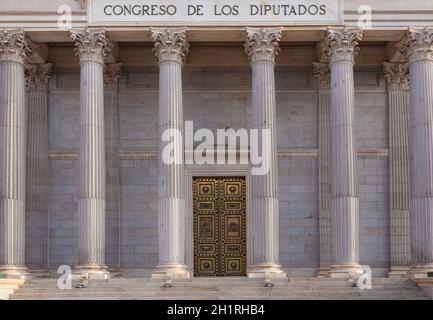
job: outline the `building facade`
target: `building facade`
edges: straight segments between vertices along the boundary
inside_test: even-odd
[[[175,20],[146,21],[144,6],[136,7],[138,17],[124,18],[133,7],[113,4],[102,13],[97,10],[102,1],[29,1],[25,4],[10,0],[0,2],[0,271],[12,275],[43,275],[63,265],[95,274],[121,273],[157,277],[186,278],[196,276],[284,277],[288,275],[353,276],[361,274],[365,264],[377,275],[426,277],[433,269],[433,18],[433,0],[414,5],[403,1],[324,1],[311,9],[309,21],[293,22],[291,16],[273,22],[260,17],[240,23],[212,21]],[[215,135],[218,129],[267,129],[267,141],[260,146],[269,163],[267,174],[253,174],[250,152],[253,147],[231,149],[224,143],[213,143],[225,158],[234,153],[235,163],[200,163],[197,158],[198,142],[188,143],[186,128],[192,121],[195,132],[202,127]],[[167,129],[185,133],[185,139],[163,140]],[[171,143],[173,163],[163,162],[163,150]],[[328,22],[326,13],[319,17],[326,5],[342,11],[329,13],[334,20]]]

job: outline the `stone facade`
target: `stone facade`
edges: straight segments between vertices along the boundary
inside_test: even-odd
[[[222,176],[240,173],[248,178],[248,277],[279,277],[298,274],[338,277],[358,276],[366,264],[378,275],[425,277],[433,268],[433,134],[431,117],[433,113],[433,25],[426,24],[423,7],[409,22],[394,10],[404,12],[407,5],[399,1],[396,8],[379,3],[372,30],[360,30],[354,12],[360,1],[345,1],[344,26],[253,28],[228,25],[223,33],[197,26],[135,29],[131,27],[96,28],[85,23],[85,10],[75,1],[67,1],[74,11],[72,31],[57,30],[50,18],[34,26],[14,22],[15,2],[0,3],[0,17],[8,15],[10,19],[0,22],[0,270],[13,275],[44,275],[64,264],[78,270],[106,276],[111,272],[139,273],[158,278],[189,278],[192,273],[191,213],[189,178],[196,173]],[[263,176],[250,175],[250,165],[235,164],[227,166],[165,165],[160,155],[166,143],[160,139],[165,129],[184,130],[184,121],[194,121],[194,129],[269,129],[270,172]],[[27,9],[49,16],[52,9],[46,2],[38,9],[31,0]],[[182,143],[176,142],[175,157],[182,162],[186,158]]]

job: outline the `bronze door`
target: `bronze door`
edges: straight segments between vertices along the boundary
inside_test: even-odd
[[[246,186],[244,177],[193,177],[194,251],[194,276],[246,276]]]

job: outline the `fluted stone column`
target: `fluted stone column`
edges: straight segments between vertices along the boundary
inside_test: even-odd
[[[408,59],[410,71],[410,154],[411,189],[410,206],[412,247],[412,265],[411,274],[416,277],[426,277],[428,272],[433,272],[433,29],[410,28],[402,49],[403,53]]]
[[[105,64],[104,77],[104,100],[105,132],[106,166],[106,263],[110,270],[120,270],[120,174],[119,151],[120,142],[119,121],[118,86],[119,79],[122,77],[122,71],[123,65],[120,63]]]
[[[389,130],[389,141],[390,157],[389,161],[390,175],[390,222],[391,264],[390,277],[399,277],[406,276],[411,262],[410,241],[410,218],[409,214],[410,202],[410,183],[409,164],[410,160],[409,151],[409,69],[407,63],[384,63],[384,70],[388,85]]]
[[[185,202],[183,193],[184,165],[184,148],[182,139],[184,130],[183,119],[182,74],[182,67],[185,62],[189,47],[185,29],[162,29],[156,28],[151,31],[155,43],[154,50],[160,67],[159,84],[159,193],[159,263],[151,277],[156,278],[190,278],[190,273],[185,263]],[[176,131],[182,135],[174,139],[173,162],[165,162],[162,153],[164,149],[170,142],[162,140],[165,130]]]
[[[52,63],[45,64],[31,64],[27,66],[26,72],[28,95],[28,103],[27,122],[28,126],[27,135],[27,173],[26,188],[27,192],[26,197],[26,263],[33,275],[43,276],[48,274],[48,222],[49,218],[48,213],[48,193],[49,171],[48,148],[48,80],[52,73]]]
[[[80,83],[80,153],[79,166],[80,170],[79,181],[79,266],[75,269],[79,272],[85,272],[97,274],[107,273],[105,262],[105,222],[106,214],[105,193],[106,189],[104,123],[104,90],[103,79],[104,61],[110,50],[110,42],[106,39],[104,30],[88,30],[82,31],[71,31],[71,38],[75,43],[75,53],[79,57],[81,70]]]
[[[330,60],[331,74],[331,104],[330,121],[331,143],[331,210],[332,232],[332,261],[330,273],[332,277],[358,276],[361,272],[358,262],[359,251],[358,216],[357,173],[356,167],[357,153],[355,131],[355,109],[354,76],[353,68],[358,42],[362,37],[361,31],[349,29],[345,28],[329,28],[327,36],[323,44],[323,48]]]
[[[330,82],[330,68],[328,63],[313,63],[314,75],[318,80],[319,126],[319,225],[320,247],[320,266],[317,275],[322,276],[328,275],[330,269],[332,248],[331,233],[331,183],[330,130],[330,107],[331,103]]]
[[[27,269],[25,265],[25,207],[26,185],[26,121],[25,98],[25,62],[31,51],[29,44],[22,30],[11,30],[0,32],[0,272],[6,273],[11,277],[27,275]]]
[[[274,71],[279,47],[278,43],[281,37],[281,28],[271,29],[247,28],[247,39],[244,47],[252,68],[252,129],[258,129],[261,136],[264,128],[269,131],[268,139],[261,145],[263,154],[269,164],[269,171],[265,174],[257,175],[253,174],[251,182],[252,192],[251,214],[248,225],[252,239],[251,252],[251,264],[248,268],[248,277],[282,278],[286,277],[279,264],[279,223],[278,218],[279,214],[278,195],[278,157],[276,133],[276,112],[275,79]]]

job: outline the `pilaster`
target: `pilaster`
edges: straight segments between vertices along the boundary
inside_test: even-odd
[[[27,134],[27,172],[26,195],[26,263],[33,275],[44,276],[48,276],[48,224],[49,220],[48,205],[49,162],[48,159],[48,82],[51,75],[53,66],[50,62],[46,64],[28,64],[26,70],[26,75],[28,95],[28,100],[27,123],[28,127]]]
[[[330,269],[332,248],[331,229],[331,177],[330,140],[330,108],[331,104],[330,81],[331,75],[329,63],[314,63],[313,68],[314,76],[317,80],[318,84],[319,122],[319,182],[319,226],[320,248],[320,267],[318,272],[318,276],[327,276]]]
[[[384,63],[384,70],[388,85],[389,130],[389,141],[390,157],[389,161],[390,175],[390,217],[391,269],[389,275],[391,277],[406,277],[409,269],[411,259],[410,236],[410,217],[409,213],[410,205],[410,169],[409,165],[410,161],[409,148],[409,68],[407,63]]]
[[[120,63],[105,64],[104,75],[104,105],[105,127],[106,175],[106,262],[111,272],[116,269],[116,273],[120,271],[121,220],[120,199],[120,172],[119,149],[120,145],[119,118],[118,84],[122,74],[123,65]]]

